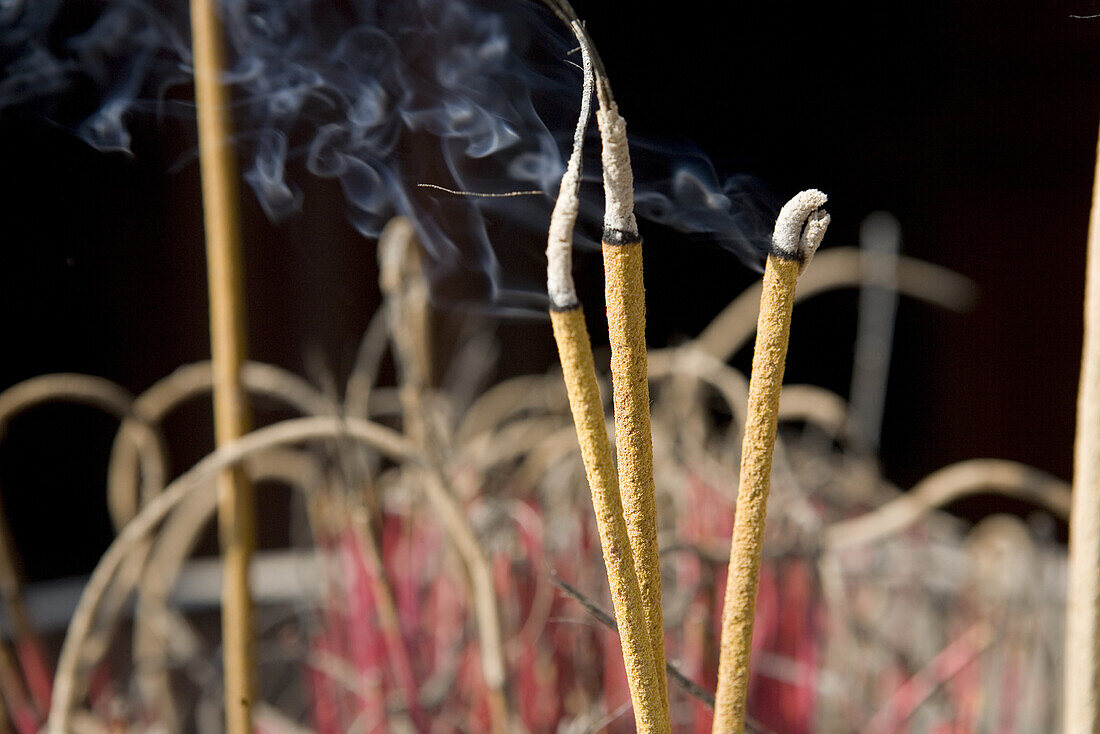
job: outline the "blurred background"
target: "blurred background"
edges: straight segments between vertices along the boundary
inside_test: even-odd
[[[890,211],[902,225],[902,253],[953,269],[978,283],[980,296],[970,313],[955,314],[901,298],[880,451],[885,476],[901,487],[959,459],[990,456],[1018,460],[1069,480],[1081,327],[1084,252],[1100,100],[1100,17],[1096,0],[1053,2],[737,4],[718,14],[708,1],[619,4],[576,1],[598,46],[631,131],[654,140],[695,144],[709,155],[721,177],[744,172],[762,181],[775,201],[811,186],[828,192],[833,220],[824,246],[857,246],[860,221],[874,210]],[[186,121],[132,120],[133,155],[98,152],[32,104],[0,113],[5,258],[0,273],[4,343],[0,388],[47,372],[80,372],[108,377],[136,393],[177,367],[209,356],[203,246],[194,132]],[[248,189],[242,191],[251,355],[314,379],[344,381],[367,321],[379,303],[375,244],[347,223],[345,201],[335,182],[300,176],[306,200],[301,212],[274,226]],[[115,421],[90,409],[51,405],[15,420],[0,446],[0,490],[31,581],[88,573],[112,536],[102,492]],[[757,275],[718,246],[646,225],[650,344],[658,346],[692,337]],[[857,310],[855,290],[817,297],[797,309],[786,377],[848,394]],[[555,359],[548,321],[537,316],[486,316],[496,320],[502,346],[499,376],[544,371]],[[194,441],[173,448],[173,466],[187,467],[212,447],[212,430],[204,405],[194,404],[172,421]],[[600,347],[601,276],[598,257],[581,253],[577,259],[579,285]],[[103,2],[68,3],[53,34],[85,29]],[[80,109],[96,91],[78,88],[58,104]],[[977,500],[951,509],[973,519],[992,509]],[[273,522],[263,542],[276,545],[286,530]],[[261,420],[279,416],[259,405]],[[747,370],[747,349],[734,362]],[[476,296],[462,307],[479,311]]]

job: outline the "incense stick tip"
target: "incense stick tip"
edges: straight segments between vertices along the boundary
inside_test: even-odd
[[[771,254],[781,258],[801,262],[803,269],[820,245],[830,220],[829,214],[821,209],[827,201],[827,195],[816,189],[808,189],[797,194],[783,206],[777,218],[772,239]]]
[[[602,141],[602,156],[605,197],[605,210],[604,229],[637,232],[637,224],[634,212],[633,178],[625,120],[619,113],[615,104],[611,103],[608,107],[598,109],[596,115]]]

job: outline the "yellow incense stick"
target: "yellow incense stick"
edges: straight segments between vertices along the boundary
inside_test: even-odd
[[[245,326],[236,162],[231,144],[228,95],[220,77],[225,66],[222,30],[213,0],[191,0],[192,40],[199,146],[210,297],[210,323],[214,380],[214,414],[216,443],[219,447],[244,435],[250,429],[250,414],[239,372],[245,359]],[[247,572],[255,543],[255,502],[252,488],[240,468],[223,472],[218,479],[220,536],[224,563],[222,617],[226,730],[228,734],[251,734],[251,708],[254,702],[254,640]]]
[[[571,308],[551,310],[551,318],[574,422],[589,483],[611,591],[638,732],[669,732],[664,698],[652,653],[648,627],[642,607],[632,550],[623,516],[623,509],[594,366],[590,343],[582,309],[579,305]]]
[[[796,284],[799,275],[819,245],[829,221],[828,214],[820,210],[827,198],[820,191],[808,190],[797,195],[783,207],[777,219],[771,253],[767,258],[750,383],[735,520],[723,613],[718,680],[712,733],[717,734],[740,734],[744,731],[752,636],[771,469],[778,422],[778,409]]]
[[[627,532],[630,540],[664,711],[667,719],[668,705],[661,578],[654,479],[645,327],[646,321],[642,244],[633,210],[633,183],[625,123],[604,84],[600,95],[601,109],[596,113],[603,145],[602,158],[604,170],[605,212],[602,250],[605,274],[605,295],[610,342],[619,483]]]

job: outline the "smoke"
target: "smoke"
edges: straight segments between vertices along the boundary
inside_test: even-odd
[[[233,91],[236,144],[241,152],[244,178],[271,220],[287,218],[307,203],[294,177],[310,175],[337,180],[347,200],[350,220],[366,238],[375,238],[388,218],[401,213],[414,221],[437,278],[477,278],[493,308],[541,309],[546,301],[540,278],[528,283],[509,265],[519,251],[539,257],[579,104],[580,71],[569,63],[575,42],[564,27],[538,4],[509,0],[223,0],[223,15],[231,64],[224,74]],[[0,0],[0,110],[61,95],[75,85],[91,83],[101,96],[95,112],[74,126],[74,132],[98,150],[130,152],[130,123],[142,116],[189,116],[190,57],[186,0],[112,0],[98,4],[80,31],[67,35],[57,29],[70,14],[89,16],[88,4],[63,0]],[[638,216],[717,243],[758,269],[761,240],[768,230],[754,182],[737,178],[722,184],[702,154],[634,141]],[[602,211],[597,142],[587,158],[580,240],[598,232]],[[482,194],[535,189],[542,195],[502,198],[461,197],[419,186],[423,182]]]

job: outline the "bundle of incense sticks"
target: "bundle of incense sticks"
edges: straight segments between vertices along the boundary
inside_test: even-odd
[[[572,232],[578,212],[581,152],[594,84],[594,52],[582,26],[566,5],[554,8],[567,21],[581,45],[585,83],[573,151],[563,178],[550,224],[548,250],[548,290],[551,301],[551,318],[573,416],[590,487],[616,615],[638,732],[666,732],[670,730],[664,663],[664,645],[660,607],[660,574],[656,551],[656,530],[648,408],[648,390],[644,355],[644,320],[618,326],[614,349],[621,366],[613,374],[621,473],[616,475],[583,310],[577,298],[571,272]],[[619,180],[611,186],[623,204],[612,209],[617,215],[627,208],[629,214],[607,229],[622,232],[612,238],[631,247],[623,261],[613,252],[609,259],[624,266],[616,271],[636,287],[629,292],[636,297],[641,296],[640,243],[633,221],[632,205]],[[622,280],[608,286],[614,290],[620,319],[644,315],[644,305],[620,292]],[[604,153],[618,171],[630,172],[624,141],[618,149]],[[601,114],[614,112],[605,77],[600,83]],[[626,364],[631,359],[637,360],[639,343],[643,357],[641,367]],[[630,453],[624,454],[624,437],[629,434]],[[637,401],[641,396],[644,416],[638,416]],[[612,126],[624,132],[625,126],[612,118]],[[619,416],[630,418],[628,423],[618,424]]]
[[[550,228],[548,248],[548,284],[554,333],[595,508],[639,731],[669,731],[670,723],[665,661],[661,582],[649,407],[642,244],[633,210],[633,181],[625,126],[601,63],[593,73],[595,50],[567,0],[545,0],[576,34],[584,59],[585,87],[573,152],[562,181]],[[767,263],[744,442],[738,503],[725,605],[714,733],[739,732],[744,728],[751,637],[778,406],[795,283],[820,243],[829,222],[824,195],[812,189],[796,196],[779,214]],[[580,152],[593,85],[599,98],[598,124],[601,136],[605,207],[603,252],[618,466],[615,474],[582,310],[572,282],[570,249],[578,202]]]

